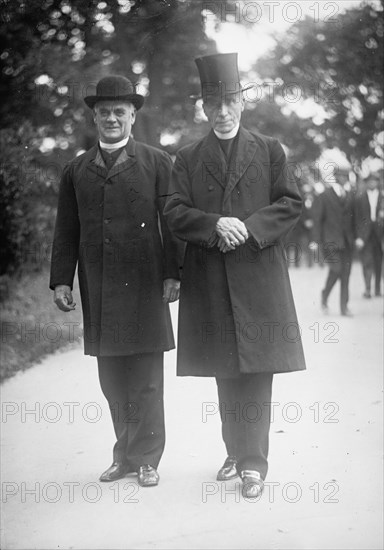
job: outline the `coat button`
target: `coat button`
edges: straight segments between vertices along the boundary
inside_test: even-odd
[[[209,185],[208,188],[209,191],[213,191],[214,190],[214,186],[213,185]]]
[[[107,224],[109,224],[111,220],[109,219],[111,218],[106,218],[105,220],[104,218],[104,223]]]
[[[107,245],[108,244],[111,242],[111,239],[109,238],[105,238],[104,241]]]

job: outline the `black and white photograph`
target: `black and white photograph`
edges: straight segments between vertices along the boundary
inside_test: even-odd
[[[3,550],[375,550],[383,549],[384,139],[383,70],[384,0],[0,0],[1,73],[0,182],[1,269],[0,273],[1,515],[0,545]]]

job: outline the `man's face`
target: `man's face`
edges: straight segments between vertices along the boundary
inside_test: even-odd
[[[342,172],[338,174],[336,174],[336,180],[340,185],[344,187],[349,181],[349,174],[345,173],[346,172]]]
[[[127,102],[113,101],[100,101],[95,105],[94,112],[94,121],[98,130],[100,141],[107,143],[116,143],[129,136],[131,132],[131,129],[135,121],[136,111],[133,105]]]
[[[230,133],[240,121],[242,112],[244,109],[244,99],[240,93],[236,93],[223,96],[212,96],[205,99],[203,105],[203,109],[213,129],[222,134]]]
[[[379,181],[374,177],[369,177],[366,184],[368,189],[371,190],[377,189]]]

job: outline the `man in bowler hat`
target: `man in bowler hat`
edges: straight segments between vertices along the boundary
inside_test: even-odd
[[[293,176],[289,175],[283,148],[276,139],[246,130],[240,122],[244,104],[244,89],[240,85],[236,53],[205,56],[195,60],[201,79],[203,107],[212,129],[206,137],[181,149],[176,158],[165,213],[170,229],[187,243],[182,275],[179,316],[177,368],[179,376],[210,376],[216,379],[222,427],[222,435],[228,456],[217,474],[217,480],[227,480],[240,475],[244,497],[256,498],[261,495],[267,473],[272,382],[274,373],[302,370],[305,364],[282,239],[295,224],[301,214],[301,198]]]
[[[328,300],[331,292],[337,281],[340,280],[340,311],[342,316],[352,317],[352,313],[348,307],[349,295],[349,281],[353,257],[354,237],[354,201],[352,193],[348,190],[349,182],[349,168],[337,167],[329,177],[329,185],[324,192],[317,196],[313,205],[313,219],[314,223],[313,234],[313,240],[310,244],[311,250],[317,250],[322,246],[324,263],[330,266],[324,288],[321,292],[321,305],[324,312],[328,312]]]
[[[69,312],[75,308],[72,292],[74,274],[77,265],[83,313],[85,354],[96,356],[101,389],[109,404],[117,442],[113,449],[113,463],[100,477],[100,481],[112,481],[124,477],[127,472],[137,472],[139,484],[144,487],[157,485],[159,480],[157,469],[165,444],[163,397],[163,352],[175,348],[168,303],[178,299],[179,291],[178,245],[169,232],[163,216],[164,198],[168,187],[172,163],[168,153],[135,141],[131,135],[136,113],[143,105],[144,97],[136,93],[133,84],[124,76],[112,75],[101,79],[96,86],[96,94],[84,98],[93,115],[99,138],[98,143],[85,153],[72,160],[64,169],[60,188],[52,257],[50,288],[54,290],[54,300],[59,309]]]

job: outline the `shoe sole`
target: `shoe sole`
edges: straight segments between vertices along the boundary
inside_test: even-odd
[[[216,478],[217,481],[225,481],[237,478],[238,476],[239,478],[239,474],[235,473],[237,474],[235,474],[228,476],[219,476],[219,474]]]
[[[148,483],[144,483],[144,484],[138,481],[139,486],[142,487],[151,487],[156,486],[160,483],[157,481],[158,482]]]

